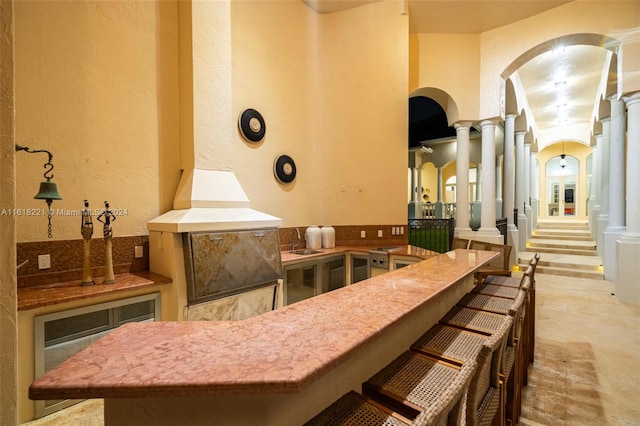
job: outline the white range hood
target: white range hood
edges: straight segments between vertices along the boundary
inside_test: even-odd
[[[283,224],[281,219],[249,208],[249,201],[243,189],[232,171],[224,171],[195,169],[182,175],[175,197],[172,210],[148,222],[147,227],[149,231],[156,231],[177,233],[207,231],[238,230],[279,227]]]
[[[281,219],[251,209],[245,192],[231,169],[231,143],[242,143],[238,139],[237,120],[232,112],[233,99],[231,87],[233,67],[231,49],[231,2],[226,0],[211,2],[189,2],[181,5],[181,11],[184,15],[180,26],[181,38],[186,44],[181,46],[180,65],[181,75],[180,118],[181,132],[180,143],[181,166],[184,171],[173,201],[173,209],[146,223],[148,230],[175,233],[228,230],[240,230],[278,227],[282,225]]]

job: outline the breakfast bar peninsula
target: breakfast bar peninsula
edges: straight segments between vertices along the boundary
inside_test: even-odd
[[[129,323],[122,326],[38,379],[30,387],[31,399],[105,398],[105,424],[122,426],[147,424],[162,425],[301,425],[351,389],[360,390],[361,384],[405,350],[448,311],[473,285],[474,272],[498,254],[489,251],[455,250],[379,276],[242,321]]]

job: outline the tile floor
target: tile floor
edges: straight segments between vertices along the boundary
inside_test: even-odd
[[[614,296],[615,284],[608,281],[540,274],[536,274],[536,355],[528,386],[524,388],[521,425],[640,425],[640,305],[622,303]]]
[[[529,385],[524,388],[522,415],[519,424],[523,426],[549,426],[564,425],[589,426],[618,425],[623,426],[640,425],[640,305],[623,304],[614,295],[614,284],[610,282],[537,273],[536,351],[535,362],[530,373]],[[28,424],[32,426],[103,425],[102,400],[90,400]]]

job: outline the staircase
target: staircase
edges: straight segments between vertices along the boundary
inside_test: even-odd
[[[533,233],[532,237],[527,241],[527,251],[520,252],[518,262],[521,269],[525,270],[529,261],[536,252],[540,253],[540,260],[536,272],[547,274],[587,278],[592,279],[604,279],[601,263],[601,258],[597,255],[596,244],[593,240],[587,222],[571,220],[565,221],[555,220],[538,220],[538,227]]]

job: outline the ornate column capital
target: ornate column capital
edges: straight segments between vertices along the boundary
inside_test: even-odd
[[[483,128],[487,126],[496,126],[500,120],[499,120],[495,118],[490,118],[492,119],[485,119],[481,120],[479,124],[481,128]]]
[[[625,103],[627,107],[631,105],[633,105],[640,102],[640,92],[636,92],[629,95],[625,96],[622,97],[622,99]]]
[[[470,129],[473,123],[472,121],[459,121],[453,124],[453,125],[456,130],[457,130],[460,128],[465,128]]]

